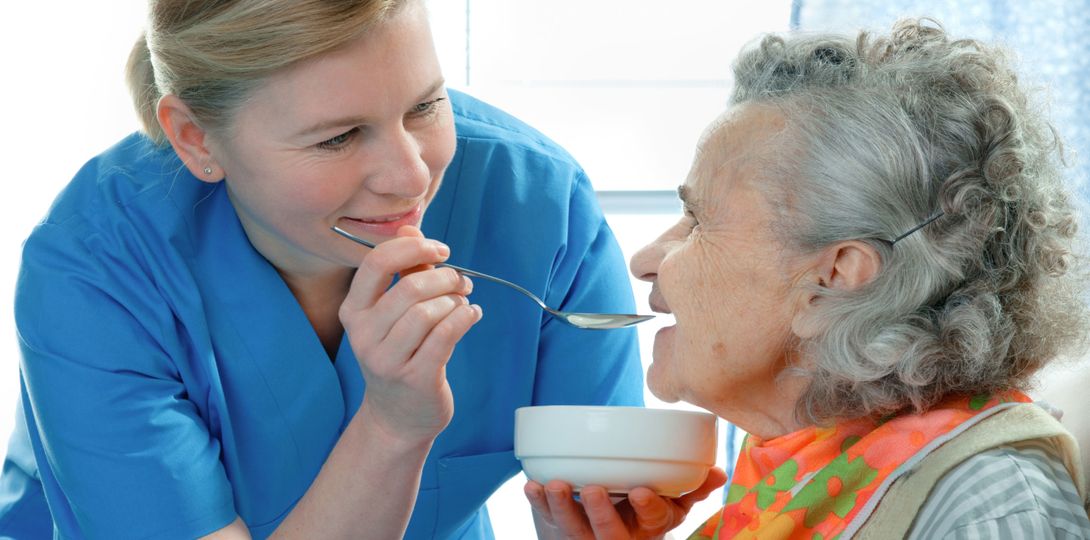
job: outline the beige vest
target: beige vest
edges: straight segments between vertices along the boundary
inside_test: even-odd
[[[1084,501],[1089,501],[1076,440],[1060,423],[1039,406],[1032,404],[1020,404],[986,418],[935,450],[920,462],[918,467],[894,482],[854,538],[881,540],[906,537],[915,517],[933,488],[946,473],[973,455],[1002,445],[1037,439],[1047,442],[1062,459]]]

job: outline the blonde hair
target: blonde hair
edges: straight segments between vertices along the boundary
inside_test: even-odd
[[[228,130],[234,110],[268,77],[278,70],[336,49],[360,37],[373,27],[389,18],[412,0],[203,0],[150,0],[148,28],[132,48],[126,69],[126,77],[136,110],[146,134],[158,144],[165,144],[166,140],[155,113],[162,95],[175,94],[191,109],[197,122],[205,129],[216,132]]]

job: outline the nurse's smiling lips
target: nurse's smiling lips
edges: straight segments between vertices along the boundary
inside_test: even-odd
[[[407,225],[419,227],[423,213],[423,208],[421,204],[417,205],[405,212],[378,216],[356,217],[344,217],[340,219],[338,225],[347,230],[365,237],[386,239],[393,238],[400,227]]]

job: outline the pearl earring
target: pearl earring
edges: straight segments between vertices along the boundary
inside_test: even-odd
[[[213,169],[209,166],[205,166],[203,169],[203,173],[207,176],[208,176],[212,175],[213,171]]]

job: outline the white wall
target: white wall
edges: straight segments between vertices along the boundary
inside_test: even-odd
[[[22,241],[45,212],[55,195],[85,161],[138,127],[123,82],[123,67],[129,51],[143,25],[145,3],[135,0],[107,4],[112,8],[104,11],[104,3],[73,1],[63,2],[16,2],[5,5],[0,42],[3,59],[4,81],[0,86],[0,117],[5,120],[0,132],[6,194],[0,201],[0,343],[0,449],[6,449],[7,435],[11,430],[18,389],[18,354],[13,319],[13,293]]]

